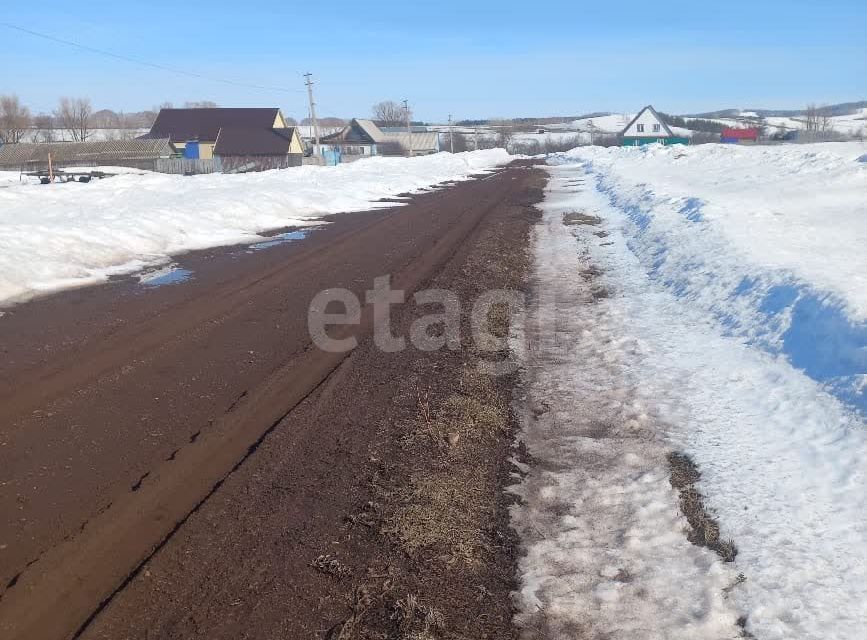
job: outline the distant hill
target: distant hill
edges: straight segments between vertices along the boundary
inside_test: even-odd
[[[684,114],[684,117],[712,119],[727,118],[738,118],[744,113],[754,113],[760,117],[796,117],[805,115],[806,109],[728,109],[690,114]],[[867,108],[867,100],[851,102],[828,105],[822,105],[821,108],[831,116],[838,116],[851,115],[860,109]]]

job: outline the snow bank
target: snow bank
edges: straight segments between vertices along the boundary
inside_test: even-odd
[[[0,171],[0,187],[12,186],[13,185],[18,185],[22,183],[22,177],[18,171],[13,172],[9,171]]]
[[[336,167],[303,167],[245,175],[208,175],[187,177],[158,174],[123,175],[87,184],[25,185],[0,189],[0,304],[18,302],[43,292],[100,281],[113,274],[135,272],[146,267],[165,264],[173,254],[214,246],[257,241],[259,233],[273,228],[319,224],[314,219],[325,214],[371,210],[381,198],[425,188],[447,180],[461,180],[511,160],[502,149],[456,154],[443,154],[414,158],[376,158]]]
[[[867,426],[853,401],[817,379],[792,356],[768,345],[819,323],[827,335],[800,339],[816,342],[816,353],[865,353],[849,332],[863,312],[861,292],[807,253],[837,244],[827,259],[857,278],[866,269],[863,248],[863,166],[853,161],[864,147],[816,145],[808,147],[732,149],[716,146],[689,149],[583,150],[560,157],[546,205],[545,228],[537,238],[538,290],[556,295],[554,311],[535,311],[538,327],[554,327],[553,346],[528,349],[527,380],[530,411],[525,420],[525,436],[536,463],[520,491],[527,503],[515,509],[515,520],[529,553],[522,563],[521,620],[531,620],[539,610],[557,614],[561,629],[586,629],[611,638],[738,638],[733,616],[746,616],[746,629],[762,640],[847,640],[861,636],[867,605]],[[723,539],[733,539],[740,550],[734,564],[724,564],[704,550],[683,547],[685,523],[674,516],[675,498],[665,484],[665,451],[688,452],[703,474],[698,486],[721,525]],[[601,217],[603,228],[572,227],[576,238],[566,239],[556,217],[567,209]],[[598,266],[608,297],[588,296],[582,266]],[[827,323],[831,297],[846,325]],[[856,264],[845,266],[839,252]],[[790,227],[809,225],[813,233]],[[861,212],[861,222],[846,206]],[[740,572],[745,582],[730,582]]]
[[[738,613],[726,599],[724,590],[735,583],[737,574],[710,552],[691,545],[683,533],[685,523],[679,513],[677,497],[668,480],[664,429],[655,402],[641,393],[642,380],[631,373],[634,352],[643,348],[640,341],[623,327],[626,319],[617,306],[596,300],[585,272],[591,265],[584,242],[579,244],[562,221],[563,213],[584,210],[587,204],[576,200],[574,192],[593,187],[589,180],[581,186],[583,171],[555,169],[543,207],[543,223],[535,229],[535,275],[525,334],[515,344],[526,355],[522,375],[527,398],[522,415],[522,438],[533,460],[527,478],[513,489],[523,500],[512,509],[512,521],[527,550],[519,562],[518,624],[526,638],[608,638],[612,640],[713,640],[736,637]]]
[[[582,162],[611,204],[626,216],[630,247],[655,281],[712,315],[726,334],[740,336],[770,353],[784,355],[792,364],[867,415],[867,250],[867,166],[856,161],[867,147],[859,142],[777,147],[724,146],[579,149],[559,157],[559,161]]]

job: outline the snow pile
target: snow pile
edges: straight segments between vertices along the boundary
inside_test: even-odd
[[[586,269],[591,266],[583,243],[579,244],[561,220],[564,213],[578,210],[570,179],[581,180],[581,172],[555,170],[543,208],[544,221],[535,231],[536,263],[533,298],[524,339],[528,345],[523,377],[529,402],[523,413],[523,439],[533,460],[527,479],[513,489],[523,500],[512,511],[512,520],[528,551],[519,564],[522,587],[518,595],[518,623],[527,638],[609,638],[613,640],[657,639],[673,640],[734,638],[738,614],[725,597],[725,590],[735,583],[737,574],[710,552],[691,545],[682,532],[685,524],[678,511],[677,496],[669,484],[664,441],[657,407],[641,394],[641,380],[630,372],[634,352],[643,350],[640,341],[626,332],[623,313],[616,305],[596,303]]]
[[[245,175],[208,175],[189,177],[158,174],[122,175],[87,184],[29,185],[0,189],[0,303],[18,302],[43,292],[100,281],[112,274],[128,273],[169,262],[169,256],[186,251],[260,239],[259,233],[273,228],[319,224],[314,218],[327,214],[367,210],[377,207],[376,200],[452,180],[462,180],[511,160],[502,149],[459,154],[443,154],[414,158],[376,158],[336,167],[303,167]]]
[[[607,195],[609,202],[627,217],[629,244],[652,279],[711,315],[725,334],[739,336],[773,354],[781,354],[837,396],[867,413],[867,253],[867,167],[856,161],[867,147],[859,143],[829,143],[821,145],[773,147],[720,146],[577,149],[560,160],[586,162],[598,189]]]
[[[842,370],[865,352],[863,290],[847,280],[864,276],[864,166],[854,161],[864,150],[850,145],[815,145],[808,147],[579,150],[559,157],[536,246],[540,297],[530,331],[556,330],[540,347],[528,349],[525,436],[535,463],[520,491],[527,502],[513,514],[529,554],[522,563],[521,620],[533,626],[544,613],[555,620],[548,637],[570,637],[568,630],[613,638],[738,638],[733,621],[743,615],[747,630],[762,640],[847,640],[861,636],[867,609],[867,427],[857,401],[799,364],[807,345]],[[720,522],[723,539],[733,539],[740,551],[732,564],[723,563],[709,552],[685,545],[684,522],[675,518],[676,498],[665,484],[666,451],[684,451],[698,464],[706,507]],[[564,210],[601,217],[601,227],[557,227]],[[602,275],[588,283],[588,264],[599,268]],[[544,291],[557,297],[545,310]],[[826,251],[824,266],[811,252]]]
[[[10,186],[21,184],[23,180],[27,180],[22,178],[20,172],[16,171],[0,171],[0,188]]]

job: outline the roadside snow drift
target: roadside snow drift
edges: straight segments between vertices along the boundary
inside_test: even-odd
[[[19,185],[17,174],[3,174],[3,183],[10,186],[0,189],[0,305],[23,301],[39,293],[101,281],[113,274],[128,273],[169,262],[169,256],[191,250],[258,240],[260,232],[285,227],[321,224],[314,219],[322,215],[375,209],[377,200],[453,180],[462,180],[511,160],[502,149],[456,154],[443,154],[414,158],[377,158],[335,167],[305,167],[243,175],[209,175],[186,177],[159,174],[123,175],[87,184]]]
[[[761,640],[847,640],[862,636],[867,607],[867,430],[864,394],[867,368],[867,165],[857,161],[866,148],[855,143],[801,146],[741,148],[717,145],[687,148],[582,149],[557,156],[536,242],[537,281],[529,331],[550,336],[526,352],[525,381],[528,398],[524,437],[533,462],[517,491],[525,500],[512,514],[529,553],[522,562],[521,619],[528,630],[548,624],[539,637],[569,637],[569,632],[611,638],[740,638],[735,620]],[[722,538],[738,545],[735,561],[727,564],[709,551],[686,545],[686,524],[667,480],[666,453],[685,452],[697,463],[706,510],[719,521]],[[564,226],[563,214],[591,215],[599,224]]]
[[[867,170],[857,159],[867,148],[859,142],[774,147],[739,147],[731,145],[597,149],[572,151],[560,160],[582,162],[598,189],[625,218],[628,244],[654,282],[712,316],[726,335],[738,336],[767,352],[784,357],[834,395],[867,414]]]

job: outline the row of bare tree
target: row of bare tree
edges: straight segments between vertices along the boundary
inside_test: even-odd
[[[0,95],[0,143],[14,143],[25,141],[53,142],[59,139],[81,141],[89,140],[97,128],[101,130],[101,138],[127,139],[139,135],[142,129],[150,128],[161,108],[175,108],[173,103],[165,102],[148,110],[130,113],[108,109],[94,111],[88,98],[63,98],[59,99],[58,106],[52,112],[34,115],[15,95]],[[214,101],[195,101],[182,103],[182,108],[213,108],[218,106]],[[339,118],[328,117],[319,119],[320,127],[341,127],[347,122]],[[297,123],[294,118],[286,117],[287,124],[294,127]],[[306,125],[313,124],[308,117],[300,122]]]
[[[828,110],[812,103],[807,106],[805,112],[805,130],[809,133],[816,134],[820,136],[827,135],[833,130],[831,116]]]
[[[0,141],[7,143],[19,143],[31,129],[43,129],[49,131],[60,129],[68,133],[70,138],[75,141],[84,141],[88,138],[91,127],[92,107],[89,99],[64,97],[59,100],[57,108],[49,115],[43,114],[32,117],[28,107],[22,104],[17,95],[0,95]]]

